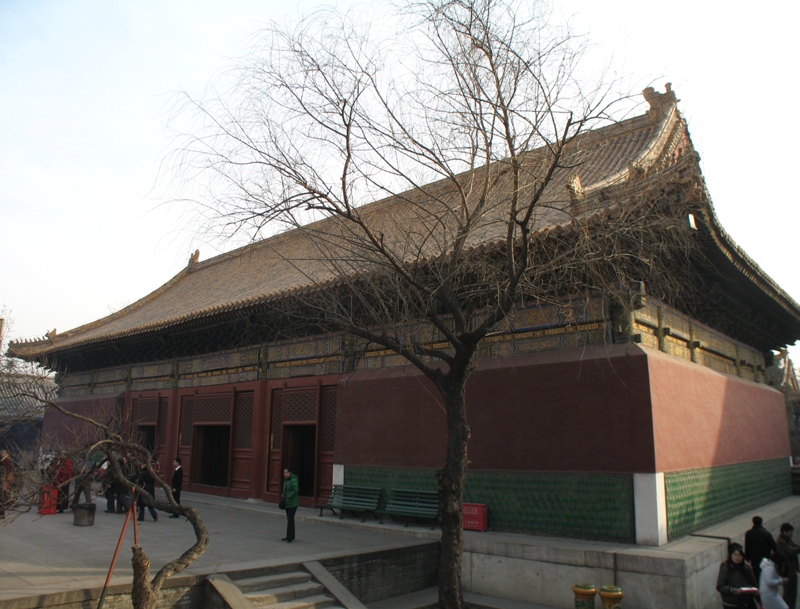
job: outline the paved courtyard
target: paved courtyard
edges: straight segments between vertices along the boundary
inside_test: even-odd
[[[350,552],[402,546],[426,539],[438,539],[440,533],[421,526],[405,528],[395,523],[378,526],[361,526],[360,521],[348,515],[343,521],[329,515],[320,519],[318,510],[299,508],[297,516],[297,539],[291,544],[280,541],[285,535],[286,516],[275,505],[258,500],[240,500],[184,492],[184,503],[198,509],[209,532],[210,544],[206,553],[184,573],[209,573],[263,565],[310,560]],[[95,499],[97,509],[93,526],[74,526],[72,512],[43,516],[34,513],[24,514],[0,526],[0,601],[29,595],[103,586],[126,516],[104,513],[105,499]],[[188,549],[195,539],[191,524],[184,519],[171,519],[163,513],[155,523],[146,511],[146,520],[139,523],[139,542],[151,560],[153,572]],[[123,584],[132,581],[131,548],[134,538],[133,522],[130,522],[111,583]]]

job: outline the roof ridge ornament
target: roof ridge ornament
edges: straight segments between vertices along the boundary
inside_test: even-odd
[[[661,119],[669,107],[677,103],[677,99],[674,91],[672,91],[672,83],[665,83],[665,93],[658,92],[652,87],[647,87],[642,91],[642,95],[649,104],[650,108],[647,112],[647,116],[653,121],[657,121]]]
[[[187,268],[191,270],[199,263],[199,259],[200,255],[199,249],[197,249],[190,257]]]
[[[581,182],[580,176],[576,173],[568,175],[568,180],[565,186],[570,196],[570,205],[576,212],[581,202],[585,200],[585,192]]]

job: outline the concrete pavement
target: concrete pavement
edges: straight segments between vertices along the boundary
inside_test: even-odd
[[[649,606],[656,592],[668,600],[663,606],[717,607],[719,597],[714,588],[719,563],[725,556],[726,540],[741,541],[753,513],[759,513],[770,530],[776,530],[781,521],[800,522],[800,497],[787,497],[659,547],[493,532],[465,531],[465,586],[486,595],[474,604],[505,609],[542,607],[531,598],[523,603],[490,599],[495,593],[522,599],[532,590],[542,597],[534,600],[552,607],[571,605],[571,584],[580,580],[621,585],[631,606]],[[208,529],[211,542],[208,551],[182,574],[195,576],[314,561],[356,553],[398,548],[439,539],[441,532],[420,524],[406,527],[391,521],[381,525],[369,517],[365,523],[349,514],[342,521],[328,512],[320,519],[318,510],[299,508],[297,515],[297,540],[290,544],[280,541],[285,534],[285,514],[273,504],[184,492],[184,502],[198,509]],[[72,513],[43,516],[25,513],[12,522],[0,524],[0,608],[16,605],[10,599],[102,587],[126,517],[102,512],[106,501],[98,499],[94,526],[74,526]],[[170,519],[164,514],[154,523],[147,512],[145,522],[139,524],[140,543],[152,562],[152,573],[185,551],[195,541],[191,525],[183,519]],[[111,584],[130,585],[132,574],[130,563],[133,529],[129,527]],[[403,609],[411,605],[391,598],[370,609]],[[435,590],[416,592],[428,599],[435,599]],[[683,594],[679,603],[664,591]]]
[[[320,519],[318,510],[299,508],[296,518],[298,538],[291,544],[280,541],[285,535],[286,515],[274,505],[258,500],[243,500],[189,493],[183,493],[183,502],[198,509],[209,532],[210,544],[206,553],[191,565],[184,574],[200,574],[226,572],[258,566],[315,560],[354,551],[365,551],[404,546],[423,540],[438,539],[439,533],[420,526],[404,529],[401,524],[392,523],[381,526],[362,526],[359,520],[349,515],[343,520],[329,516]],[[95,499],[97,509],[93,526],[74,526],[72,512],[43,516],[33,513],[20,515],[12,521],[0,525],[0,602],[19,597],[103,586],[126,516],[104,513],[105,499]],[[145,521],[139,523],[139,542],[151,561],[153,573],[189,548],[195,539],[192,527],[185,519],[171,519],[163,513],[155,523],[146,510]],[[114,572],[112,584],[128,584],[132,579],[131,550],[134,540],[133,521],[128,528]]]

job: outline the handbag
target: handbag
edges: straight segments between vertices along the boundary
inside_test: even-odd
[[[282,510],[286,508],[286,504],[285,497],[282,495],[279,501],[278,507]]]

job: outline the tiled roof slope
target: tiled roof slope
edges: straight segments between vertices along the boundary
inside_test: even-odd
[[[334,281],[336,276],[326,265],[318,262],[320,252],[304,232],[295,230],[278,235],[202,262],[190,261],[189,265],[163,286],[137,302],[105,318],[60,334],[50,334],[46,339],[12,344],[11,351],[21,357],[32,358],[92,343],[102,342],[151,331],[272,300],[286,293]],[[668,86],[665,95],[646,90],[644,95],[652,107],[646,114],[585,134],[575,140],[569,152],[573,169],[558,169],[543,198],[546,204],[535,221],[535,230],[551,229],[567,222],[570,215],[558,210],[569,206],[570,199],[567,185],[577,173],[586,199],[594,192],[625,182],[635,174],[651,174],[660,170],[681,154],[693,153],[684,122],[678,113],[675,96]],[[449,182],[443,181],[425,186],[425,193],[408,193],[374,202],[360,210],[399,248],[410,241],[408,227],[420,221],[420,214],[442,217],[436,210],[455,201]],[[506,229],[501,220],[505,200],[502,187],[503,167],[499,162],[490,169],[497,172],[500,193],[469,245],[477,246],[501,239]],[[800,310],[752,261],[746,259],[751,271],[784,296],[796,316],[800,316]],[[532,174],[536,169],[537,150],[525,157]],[[424,256],[436,256],[439,252],[429,245]],[[407,252],[409,260],[418,253]],[[589,207],[580,213],[592,213]],[[739,251],[730,241],[729,246]]]

